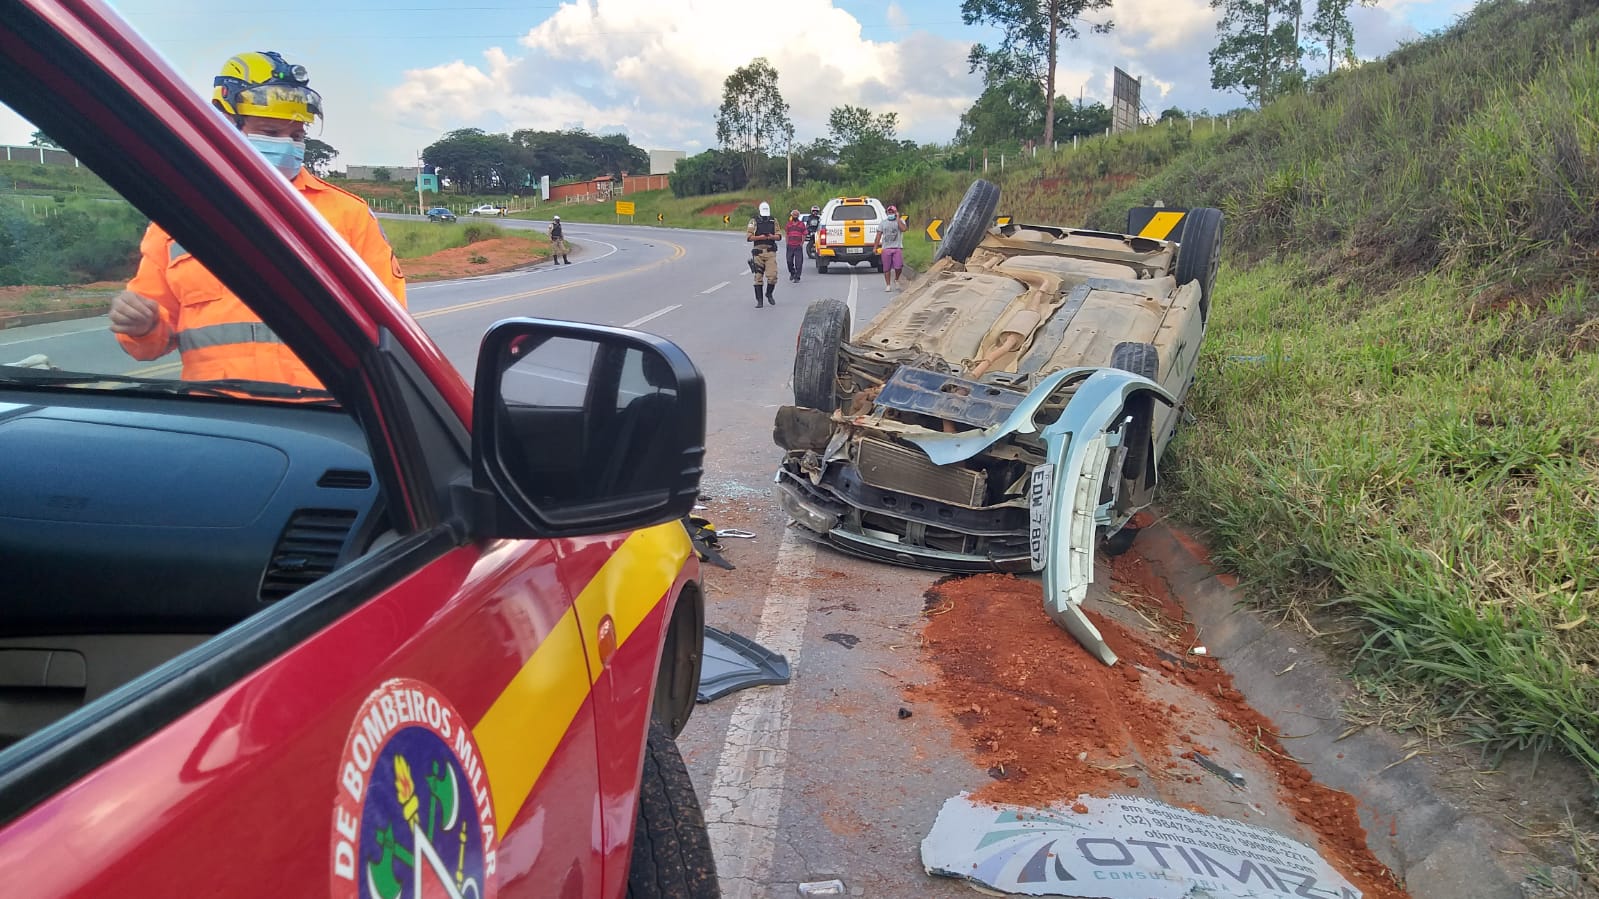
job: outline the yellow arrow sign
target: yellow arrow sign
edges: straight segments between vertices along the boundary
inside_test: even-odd
[[[730,224],[730,216],[725,214],[722,218],[724,224]]]
[[[664,222],[664,213],[657,213],[657,222]]]
[[[942,241],[941,230],[945,220],[936,218],[931,220],[924,230],[928,240],[938,242]]]
[[[1166,211],[1155,214],[1137,236],[1161,240],[1166,240],[1178,223],[1182,221],[1185,213],[1181,212]]]
[[[1009,225],[1012,220],[1010,216],[996,216],[996,221],[995,219],[996,226],[1003,227]]]
[[[617,215],[627,215],[631,216],[635,214],[635,202],[631,201],[616,201],[615,206],[615,211]]]

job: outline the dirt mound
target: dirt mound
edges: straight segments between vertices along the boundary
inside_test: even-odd
[[[532,263],[547,256],[541,246],[525,238],[496,238],[412,259],[401,260],[401,268],[408,281],[417,282],[469,277],[505,271]],[[474,257],[485,261],[473,262]]]
[[[710,205],[701,209],[698,214],[709,216],[719,216],[728,215],[736,212],[741,205],[745,205],[748,201],[734,201]]]
[[[1244,746],[1256,756],[1257,776],[1271,781],[1282,806],[1319,839],[1321,853],[1373,899],[1404,897],[1390,872],[1369,853],[1354,798],[1320,785],[1283,747],[1271,721],[1251,708],[1214,659],[1188,654],[1194,640],[1178,603],[1146,563],[1128,555],[1116,560],[1111,574],[1120,594],[1150,631],[1142,635],[1105,616],[1089,613],[1121,660],[1114,668],[1102,665],[1046,617],[1040,584],[1002,574],[943,580],[929,592],[923,651],[940,675],[936,683],[911,689],[912,698],[933,701],[962,726],[978,764],[995,779],[974,795],[978,800],[1041,806],[1087,794],[1104,796],[1133,789],[1205,813],[1191,797],[1202,795],[1190,786],[1213,776],[1197,764],[1195,753],[1219,756],[1216,745]]]

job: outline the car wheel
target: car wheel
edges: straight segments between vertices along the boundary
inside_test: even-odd
[[[829,265],[828,260],[818,257],[816,261],[816,269],[819,274],[827,274]]]
[[[703,813],[678,748],[666,729],[652,717],[646,747],[632,844],[626,896],[632,899],[716,899],[720,893],[711,845]]]
[[[838,372],[841,347],[851,334],[850,312],[845,301],[830,298],[814,301],[807,309],[799,332],[793,374],[794,405],[831,413],[838,406]]]
[[[1174,273],[1179,286],[1198,279],[1201,285],[1201,317],[1207,320],[1220,258],[1224,216],[1220,210],[1208,206],[1189,210],[1184,221],[1176,268]]]
[[[946,228],[935,260],[948,257],[963,264],[975,250],[993,222],[999,199],[999,188],[991,182],[979,179],[970,186]]]
[[[1122,477],[1133,481],[1143,477],[1151,452],[1151,439],[1155,399],[1150,393],[1135,394],[1128,402],[1126,411],[1131,420],[1126,426],[1123,442],[1127,449],[1122,468]],[[1110,366],[1157,381],[1159,362],[1158,350],[1153,344],[1133,342],[1121,342],[1114,347]]]

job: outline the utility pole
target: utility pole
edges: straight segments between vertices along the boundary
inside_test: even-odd
[[[423,179],[422,175],[424,163],[423,162],[423,152],[419,149],[417,157],[418,163],[416,180],[416,184],[419,208],[417,213],[420,215],[424,213],[426,207],[423,202]]]

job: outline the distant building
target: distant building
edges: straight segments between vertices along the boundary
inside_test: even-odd
[[[649,157],[650,167],[649,174],[653,175],[670,174],[674,173],[677,161],[686,158],[686,152],[678,150],[649,150]]]
[[[351,180],[358,180],[371,181],[376,180],[373,173],[378,169],[386,169],[389,173],[389,180],[397,182],[408,182],[414,185],[420,170],[418,166],[384,166],[362,165],[349,165],[346,169],[346,177]]]

